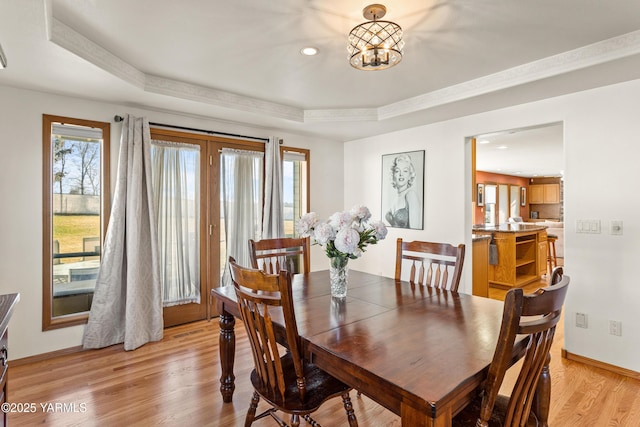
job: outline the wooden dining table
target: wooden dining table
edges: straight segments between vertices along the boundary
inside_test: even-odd
[[[400,416],[403,426],[450,426],[453,416],[477,394],[493,356],[501,323],[503,303],[496,300],[421,286],[380,276],[351,270],[349,274],[348,297],[340,299],[331,297],[328,270],[293,276],[293,293],[296,318],[305,354],[318,366]],[[224,402],[231,402],[234,389],[235,319],[240,317],[233,286],[212,289],[220,316],[220,352],[222,372],[220,389]],[[515,347],[512,364],[522,357],[526,343],[523,339]],[[548,408],[548,402],[536,402],[537,408]],[[548,400],[550,393],[545,391],[539,394]],[[543,419],[546,425],[546,414],[536,414]],[[547,380],[542,386],[550,387]]]

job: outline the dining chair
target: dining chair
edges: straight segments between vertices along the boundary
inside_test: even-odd
[[[301,350],[301,341],[297,327],[293,302],[291,285],[292,273],[282,269],[277,275],[267,274],[260,270],[240,267],[231,256],[229,261],[232,280],[236,292],[239,308],[251,345],[255,367],[250,376],[254,391],[245,421],[245,427],[249,427],[253,422],[266,416],[271,416],[281,425],[287,425],[275,414],[278,410],[291,415],[291,426],[299,426],[300,416],[312,425],[318,425],[309,415],[314,412],[328,399],[341,395],[349,425],[354,427],[358,425],[349,394],[351,388],[303,358]],[[272,407],[255,416],[260,397]],[[275,324],[284,322],[284,333],[279,333],[280,329]],[[283,351],[279,344],[284,345],[288,351]]]
[[[268,274],[277,274],[281,268],[296,273],[308,273],[310,270],[310,242],[309,238],[274,238],[256,241],[252,239],[249,240],[249,245],[251,265],[255,269],[260,269]],[[301,257],[301,264],[300,266],[298,260]]]
[[[555,267],[554,267],[551,274],[549,278],[549,285],[554,285],[560,282],[564,274],[562,266],[557,266]]]
[[[564,275],[560,281],[554,285],[539,289],[533,293],[525,295],[521,288],[515,288],[508,291],[505,297],[501,327],[493,359],[490,365],[487,377],[480,393],[459,413],[454,417],[452,425],[456,427],[469,426],[483,427],[506,426],[534,426],[539,425],[534,406],[534,394],[543,392],[539,389],[539,379],[546,382],[550,391],[550,379],[547,372],[541,376],[550,359],[550,351],[556,327],[559,320],[570,280],[569,276]],[[509,396],[498,395],[507,369],[513,359],[515,337],[520,334],[525,336],[528,341],[518,376]],[[548,400],[550,396],[541,396],[540,401]]]
[[[461,244],[454,246],[449,244],[419,241],[405,242],[399,237],[397,241],[395,276],[395,280],[401,280],[403,265],[410,265],[409,282],[454,291],[458,291],[464,261],[465,245]]]

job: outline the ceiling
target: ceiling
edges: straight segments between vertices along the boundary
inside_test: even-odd
[[[640,78],[640,1],[526,0],[388,0],[386,18],[402,25],[406,42],[404,59],[398,66],[382,71],[363,72],[348,66],[345,41],[351,28],[364,21],[362,10],[369,2],[350,0],[241,0],[233,1],[197,0],[0,0],[0,41],[8,60],[8,68],[0,71],[0,84],[196,117],[212,118],[255,128],[258,136],[268,135],[269,128],[346,141],[619,82]],[[309,58],[300,54],[300,49],[310,45],[319,48],[320,54]]]
[[[562,122],[542,126],[501,131],[476,136],[476,170],[530,178],[535,177],[562,177],[564,172],[563,127]]]

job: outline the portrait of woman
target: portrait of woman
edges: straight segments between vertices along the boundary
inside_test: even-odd
[[[387,226],[400,228],[423,229],[423,223],[424,151],[417,151],[383,156],[383,189],[382,193],[383,211],[383,219]]]

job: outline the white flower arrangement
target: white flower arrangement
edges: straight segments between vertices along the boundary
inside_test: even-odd
[[[344,258],[355,259],[361,257],[366,247],[371,244],[375,244],[386,237],[387,229],[382,221],[371,221],[371,211],[365,206],[355,206],[349,211],[341,211],[333,213],[326,222],[321,222],[315,212],[311,212],[302,216],[296,224],[296,231],[302,237],[311,237],[314,243],[323,247],[329,258]]]

